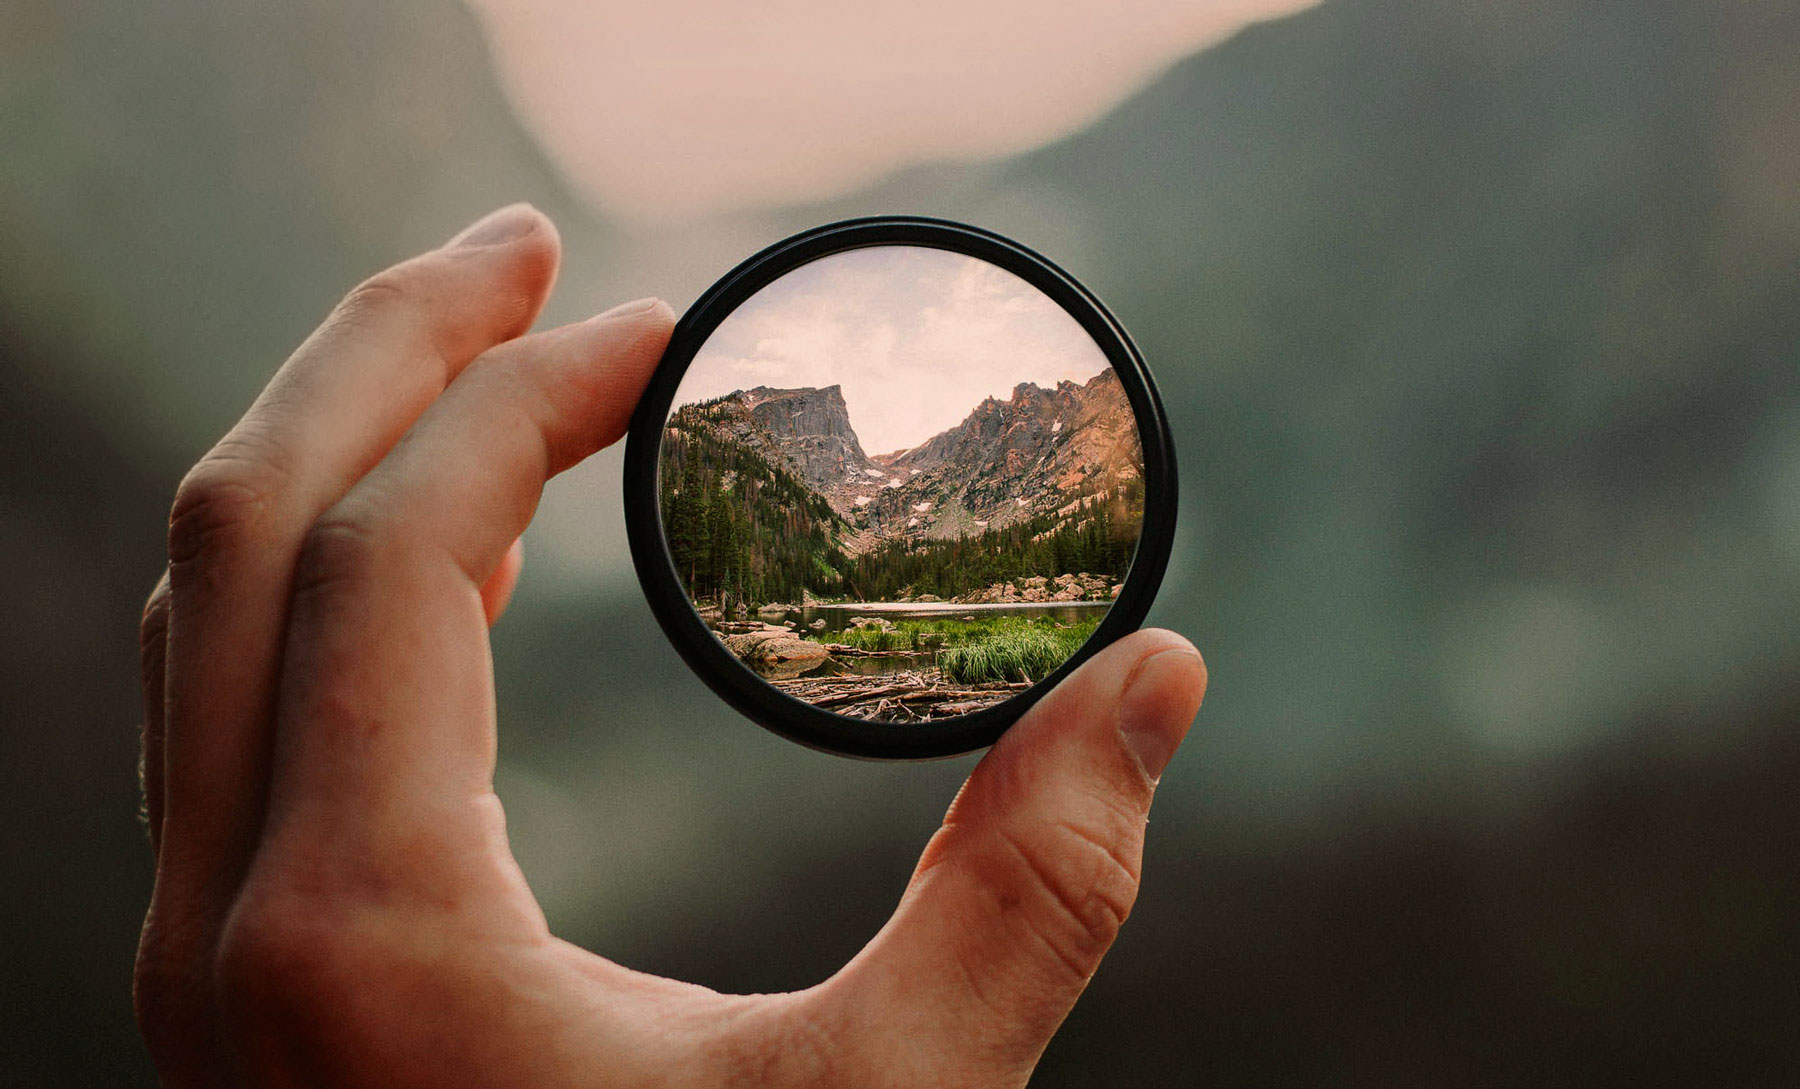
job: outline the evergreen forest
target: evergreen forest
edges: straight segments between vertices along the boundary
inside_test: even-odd
[[[1142,481],[1134,480],[1114,489],[1084,495],[1088,507],[1077,517],[1043,515],[976,535],[944,540],[893,540],[853,559],[845,579],[850,592],[860,600],[890,600],[904,593],[951,598],[1003,582],[1081,572],[1120,578],[1130,563],[1141,525],[1144,497]]]
[[[823,596],[841,593],[847,558],[838,546],[848,527],[824,499],[793,474],[737,442],[720,439],[705,428],[673,426],[664,434],[659,485],[664,528],[673,560],[693,600],[731,604],[800,600],[804,589]]]

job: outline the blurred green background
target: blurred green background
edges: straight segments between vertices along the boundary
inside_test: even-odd
[[[135,614],[160,569],[161,530],[175,482],[348,285],[501,203],[528,198],[557,218],[569,253],[550,320],[653,292],[681,306],[757,245],[829,218],[889,210],[944,215],[999,229],[1055,257],[1108,301],[1139,341],[1167,398],[1183,469],[1182,535],[1152,622],[1186,631],[1208,653],[1214,688],[1157,804],[1138,913],[1042,1065],[1041,1085],[1794,1085],[1800,1076],[1800,257],[1800,5],[1752,0],[1333,0],[1195,54],[1083,132],[1003,162],[918,167],[849,198],[674,227],[629,230],[578,203],[506,107],[473,17],[454,4],[13,2],[0,9],[0,564],[9,576],[0,631],[0,1082],[21,1087],[150,1084],[128,1005],[130,961],[151,875],[137,811]],[[831,972],[877,929],[971,760],[894,767],[837,760],[781,742],[732,714],[691,677],[653,625],[625,558],[616,449],[557,482],[531,535],[521,595],[494,635],[502,704],[500,787],[521,861],[559,933],[632,966],[740,991],[803,987]]]

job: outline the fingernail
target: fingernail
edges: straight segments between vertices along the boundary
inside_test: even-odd
[[[605,321],[631,315],[651,309],[661,302],[660,298],[652,296],[617,305],[597,315],[591,321]]]
[[[1200,656],[1190,649],[1171,649],[1155,653],[1139,664],[1122,697],[1119,712],[1119,726],[1123,740],[1150,779],[1158,779],[1181,743],[1198,707],[1190,703],[1183,681],[1190,687]]]
[[[448,245],[457,248],[473,248],[497,246],[514,242],[531,233],[538,225],[539,215],[529,203],[517,203],[502,208],[477,221],[456,236]]]

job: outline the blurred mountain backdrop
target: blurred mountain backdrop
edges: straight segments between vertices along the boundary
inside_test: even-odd
[[[129,1016],[128,968],[150,874],[135,799],[135,611],[160,570],[160,520],[177,479],[348,285],[501,203],[528,198],[557,219],[569,251],[552,321],[653,292],[681,306],[756,246],[829,218],[890,210],[949,216],[1007,232],[1062,263],[1104,297],[1139,341],[1168,403],[1183,473],[1182,537],[1153,621],[1185,630],[1209,655],[1214,687],[1188,747],[1164,780],[1137,917],[1044,1062],[1043,1084],[1463,1084],[1791,1084],[1800,1075],[1794,922],[1800,907],[1800,127],[1800,6],[1757,1],[1334,0],[1196,55],[1084,133],[1011,161],[922,167],[844,200],[634,234],[571,199],[499,96],[473,19],[451,4],[13,2],[0,12],[0,555],[12,579],[0,644],[7,836],[0,840],[0,1050],[10,1085],[150,1084]],[[767,737],[712,698],[656,633],[623,548],[616,449],[556,484],[527,543],[526,585],[494,637],[503,712],[501,786],[521,861],[559,933],[629,964],[735,990],[801,987],[827,974],[875,931],[970,760],[894,767],[836,760]]]

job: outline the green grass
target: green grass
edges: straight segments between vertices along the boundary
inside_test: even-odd
[[[892,651],[935,652],[936,663],[948,679],[960,684],[999,681],[1039,680],[1065,662],[1094,632],[1099,619],[1064,625],[1050,619],[1009,616],[987,616],[969,620],[953,619],[901,620],[887,630],[871,626],[835,632],[807,633],[822,642],[846,645],[869,652]]]
[[[851,646],[866,651],[916,650],[915,638],[911,633],[901,629],[884,630],[873,627],[852,628],[839,632],[823,632],[816,635],[821,641]]]
[[[937,653],[937,665],[948,680],[969,684],[1000,681],[1038,681],[1056,669],[1086,641],[1097,625],[1097,621],[1064,628],[1041,624],[1000,631],[985,638],[943,649]]]
[[[1009,616],[987,616],[969,620],[952,618],[900,620],[887,629],[869,626],[834,632],[806,633],[811,637],[823,642],[848,645],[865,651],[927,651],[972,644],[1009,634],[1031,630],[1064,631],[1050,619]],[[1094,624],[1077,624],[1084,633],[1091,633]]]

